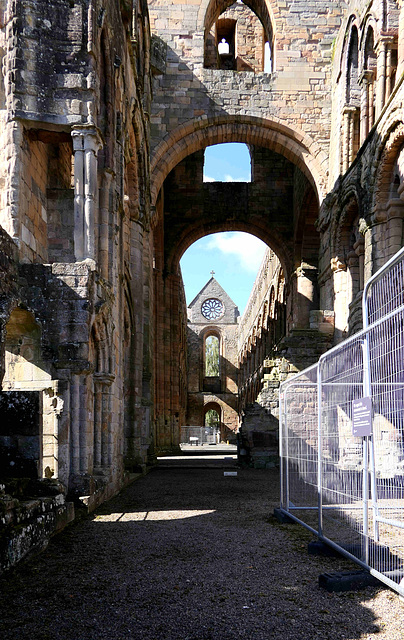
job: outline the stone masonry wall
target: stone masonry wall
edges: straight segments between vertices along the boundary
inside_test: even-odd
[[[226,114],[250,115],[279,121],[310,136],[328,153],[331,105],[331,60],[333,43],[341,21],[343,2],[337,1],[322,3],[299,0],[295,2],[272,2],[273,27],[276,46],[274,53],[274,70],[272,74],[203,69],[204,42],[203,21],[207,3],[186,5],[180,2],[165,4],[155,0],[150,3],[151,30],[168,44],[166,74],[155,78],[152,120],[152,146],[156,146],[169,133],[177,127],[202,116],[209,118]]]

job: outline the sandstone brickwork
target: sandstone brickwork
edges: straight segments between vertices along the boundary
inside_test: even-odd
[[[215,409],[220,417],[220,437],[222,441],[235,441],[235,434],[238,429],[238,378],[237,355],[238,322],[239,314],[238,308],[213,276],[188,306],[188,405],[186,424],[190,426],[204,426],[206,410]],[[211,336],[218,338],[219,365],[217,377],[208,378],[205,367],[206,340]]]
[[[56,514],[61,507],[60,526],[71,518],[76,507],[91,509],[114,493],[161,453],[178,450],[181,426],[192,420],[200,424],[206,407],[217,406],[232,432],[243,419],[250,447],[263,451],[276,447],[277,384],[361,327],[360,295],[369,276],[403,245],[404,45],[404,7],[401,0],[292,0],[251,0],[247,3],[224,0],[18,0],[0,0],[0,357],[2,395],[0,407],[29,405],[38,414],[27,433],[8,417],[1,429],[1,454],[8,470],[0,482],[7,543],[20,507],[9,493],[15,490],[23,503],[31,481],[61,495],[49,510],[45,538],[32,537],[32,547],[42,546],[58,526]],[[179,262],[186,248],[206,234],[232,230],[251,232],[270,247],[243,320],[214,325],[228,362],[222,371],[220,392],[201,389],[201,356],[207,323],[189,322]],[[223,142],[244,142],[250,150],[252,178],[250,183],[203,183],[204,149]],[[23,506],[28,530],[34,531],[41,504]],[[11,565],[30,551],[29,537],[20,544]],[[29,476],[17,484],[9,479],[12,467]]]

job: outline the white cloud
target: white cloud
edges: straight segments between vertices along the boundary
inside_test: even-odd
[[[240,263],[241,268],[251,273],[257,273],[263,258],[266,249],[266,245],[256,237],[242,232],[230,232],[226,233],[214,234],[209,241],[208,249],[217,250],[228,256],[235,256]]]
[[[225,182],[250,182],[250,179],[245,177],[234,178],[229,174],[225,174],[224,179]],[[203,177],[203,182],[221,182],[212,177],[205,175]]]
[[[250,182],[250,180],[244,177],[234,178],[229,174],[226,174],[225,177],[225,181],[228,182]]]

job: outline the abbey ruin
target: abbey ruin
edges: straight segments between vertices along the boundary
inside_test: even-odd
[[[361,327],[360,295],[365,281],[403,245],[404,189],[404,3],[400,0],[107,0],[0,0],[0,45],[2,65],[0,88],[0,405],[0,525],[11,531],[14,524],[21,526],[0,559],[7,568],[73,518],[79,502],[90,510],[111,496],[161,453],[178,450],[181,426],[202,420],[207,407],[219,407],[222,422],[235,431],[254,406],[264,435],[255,442],[267,446],[276,436],[278,382],[317,360],[320,354]],[[232,339],[233,364],[219,380],[220,386],[203,389],[204,372],[191,369],[187,346],[189,324],[179,261],[185,250],[204,235],[226,230],[246,231],[262,239],[269,248],[244,317],[237,320],[238,342]],[[251,153],[252,183],[203,182],[204,149],[223,142],[246,142]],[[209,335],[221,336],[216,316],[206,317]],[[192,392],[200,393],[198,403],[189,401]],[[212,291],[207,298],[221,299]]]

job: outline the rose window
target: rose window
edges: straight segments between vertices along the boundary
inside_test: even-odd
[[[222,302],[218,299],[214,298],[211,298],[204,301],[201,308],[202,315],[207,319],[212,320],[216,319],[222,316],[224,312],[224,307]]]

